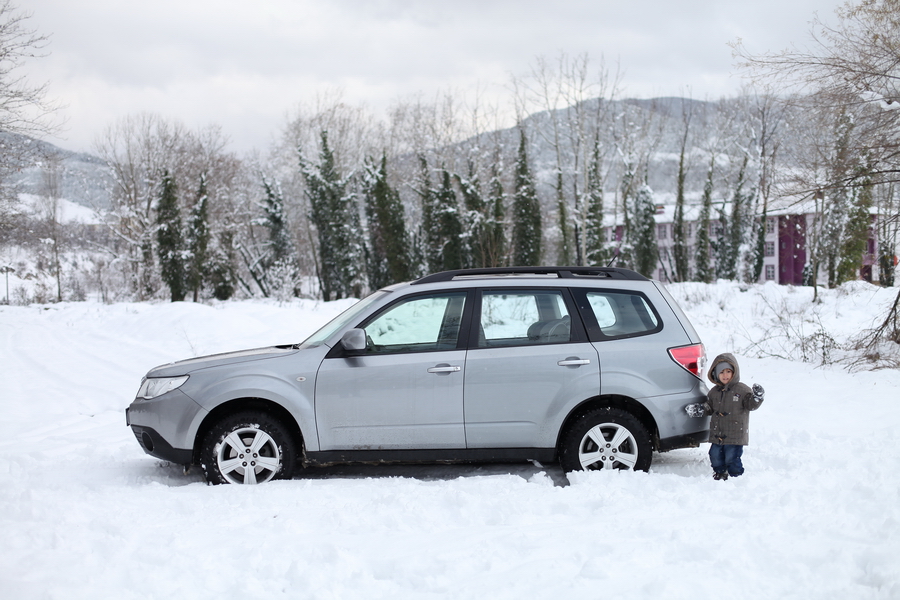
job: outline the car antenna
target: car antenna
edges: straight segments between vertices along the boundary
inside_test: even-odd
[[[619,252],[619,248],[616,248],[615,252],[606,266],[608,268],[612,266],[612,265],[616,260],[618,256]]]

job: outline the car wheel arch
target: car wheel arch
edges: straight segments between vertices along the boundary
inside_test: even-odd
[[[247,397],[232,399],[217,406],[206,415],[200,425],[195,435],[193,446],[193,464],[200,464],[200,456],[203,442],[210,430],[220,421],[229,415],[247,411],[259,411],[267,413],[282,423],[289,431],[297,449],[297,456],[301,465],[305,464],[306,448],[301,428],[295,417],[282,405],[270,400],[262,398]]]
[[[581,418],[594,409],[603,408],[615,408],[626,411],[638,419],[650,434],[652,450],[657,451],[659,447],[659,431],[656,421],[650,412],[643,404],[632,398],[620,395],[606,395],[593,397],[586,400],[572,409],[565,419],[557,434],[557,455],[561,450],[563,440],[567,431]]]

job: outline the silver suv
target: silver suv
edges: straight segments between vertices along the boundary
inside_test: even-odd
[[[693,446],[706,440],[709,420],[689,418],[683,407],[703,400],[707,391],[700,378],[706,351],[692,325],[663,286],[634,272],[618,268],[544,267],[448,271],[382,289],[363,299],[300,344],[241,351],[181,361],[150,370],[125,417],[146,454],[184,465],[200,465],[210,483],[259,483],[293,476],[300,467],[359,462],[559,461],[565,471],[607,468],[649,470],[653,452]]]

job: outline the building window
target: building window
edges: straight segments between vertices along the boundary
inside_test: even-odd
[[[765,277],[766,281],[775,279],[775,265],[765,265]]]
[[[765,241],[764,254],[767,257],[771,257],[775,256],[775,241],[770,241],[766,242]]]
[[[661,240],[668,239],[668,226],[665,224],[661,224],[657,226],[657,237]]]
[[[766,223],[766,233],[769,234],[774,234],[775,232],[775,218],[767,218]]]

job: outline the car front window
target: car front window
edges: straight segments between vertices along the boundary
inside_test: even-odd
[[[369,352],[382,353],[417,352],[453,349],[457,347],[461,322],[466,298],[466,292],[451,292],[410,298],[392,306],[365,325],[369,343]]]

